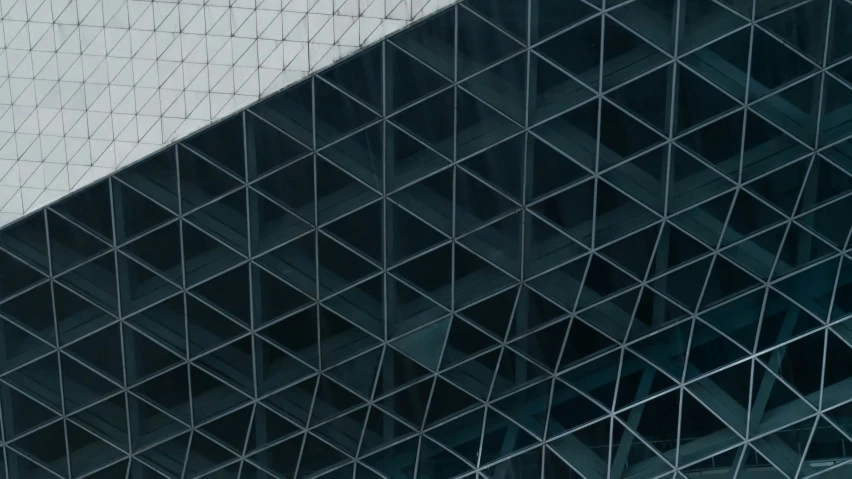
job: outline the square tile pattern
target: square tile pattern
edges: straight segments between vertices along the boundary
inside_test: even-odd
[[[467,0],[445,9],[157,153],[0,229],[0,409],[2,477],[23,478],[306,478],[386,479],[847,478],[852,474],[852,214],[852,3],[845,0],[639,0],[631,1]]]
[[[0,226],[149,154],[215,120],[222,118],[330,63],[453,1],[449,0],[3,0],[0,7]]]

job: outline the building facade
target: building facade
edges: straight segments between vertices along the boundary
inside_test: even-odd
[[[2,422],[2,477],[23,478],[637,479],[852,477],[852,139],[852,4],[846,0],[465,0],[426,17],[382,40],[0,230],[0,418]]]

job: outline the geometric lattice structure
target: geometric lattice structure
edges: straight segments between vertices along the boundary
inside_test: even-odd
[[[852,201],[852,4],[844,0],[639,0],[633,1],[465,0],[65,199],[0,230],[0,399],[4,474],[10,478],[476,478],[847,478],[852,472],[852,258],[849,254]]]
[[[0,225],[6,224],[159,149],[211,122],[226,116],[341,58],[452,2],[444,0],[4,0],[0,8]]]

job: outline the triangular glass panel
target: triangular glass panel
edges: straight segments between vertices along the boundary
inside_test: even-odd
[[[274,321],[292,312],[305,306],[311,302],[310,298],[283,282],[273,275],[252,264],[251,270],[252,274],[252,295],[253,307],[252,312],[254,319],[254,327],[260,327],[264,324]]]
[[[686,464],[714,454],[737,444],[740,440],[738,436],[698,401],[689,394],[684,391],[681,401],[681,427],[679,434],[678,461]],[[712,443],[704,438],[713,437]]]
[[[838,448],[844,449],[852,446],[852,442],[845,436],[840,433],[837,428],[830,423],[824,418],[821,418],[816,421],[807,451],[804,456],[804,460],[802,464],[802,474],[816,473],[822,470],[820,462],[836,455],[834,451]],[[843,474],[842,471],[835,469],[833,472]],[[830,477],[831,473],[827,473],[824,477]]]
[[[112,204],[110,186],[109,182],[103,181],[94,184],[70,196],[51,206],[52,209],[61,214],[79,226],[108,244],[113,244],[113,225],[110,205]]]
[[[245,461],[242,476],[252,473],[257,470],[256,475],[249,475],[250,478],[265,479],[269,479],[279,477],[294,477],[298,466],[302,446],[304,442],[304,435],[302,434],[278,443],[251,456],[249,460],[260,465],[264,469],[261,469]],[[271,471],[269,474],[265,470]]]
[[[633,340],[644,336],[686,318],[688,313],[663,296],[649,288],[643,288],[633,316],[633,320],[630,327],[629,340]]]
[[[314,397],[313,405],[311,413],[311,423],[316,424],[341,415],[353,409],[363,405],[363,401],[353,394],[325,376],[321,374]]]
[[[193,421],[197,423],[204,422],[229,410],[234,409],[247,402],[249,398],[228,385],[223,381],[200,368],[190,366],[190,389],[193,395],[192,404]]]
[[[443,377],[459,387],[483,401],[487,399],[491,393],[492,382],[501,354],[500,350],[492,350],[492,351],[476,357],[442,373]]]
[[[234,458],[233,454],[226,449],[202,435],[198,433],[193,433],[191,443],[185,460],[184,473],[186,477],[198,477],[218,467]]]
[[[606,173],[603,177],[614,185],[640,201],[644,205],[660,214],[664,211],[666,192],[666,169],[668,149],[661,146],[630,161],[622,163]]]
[[[203,159],[189,149],[181,147],[179,151],[180,188],[182,204],[182,212],[186,213],[207,203],[237,188],[240,184],[239,180],[207,161]]]
[[[88,367],[95,370],[115,382],[121,384],[125,381],[122,363],[122,338],[121,328],[117,323],[110,326],[67,346],[64,351]]]
[[[65,440],[59,439],[65,437],[64,421],[58,421],[29,435],[15,441],[8,452],[17,451],[22,456],[59,475],[64,478],[69,477],[68,470],[68,460]],[[45,471],[26,466],[20,468],[14,467],[13,471],[17,470],[32,477],[45,476]]]
[[[64,403],[66,413],[74,412],[90,405],[118,391],[120,386],[73,359],[68,354],[60,354],[62,371],[61,378],[64,395]]]
[[[324,371],[331,378],[359,394],[363,398],[372,398],[378,370],[383,356],[383,351],[386,351],[388,356],[392,354],[400,355],[391,349],[379,348],[375,348]],[[393,362],[390,358],[386,361]],[[392,366],[388,369],[392,370]]]
[[[514,282],[513,278],[476,255],[458,245],[455,249],[453,270],[454,274],[453,294],[454,298],[453,303],[454,307],[459,308],[483,298],[507,287]]]
[[[818,0],[785,11],[760,22],[759,25],[776,35],[787,45],[791,46],[811,59],[814,63],[822,64],[824,59],[827,24],[830,3],[823,0]]]
[[[756,180],[744,186],[751,192],[788,215],[792,215],[801,190],[810,169],[811,162],[809,158],[794,162]],[[814,176],[819,176],[815,171]]]
[[[556,32],[573,25],[596,13],[595,9],[583,3],[570,4],[565,4],[560,2],[554,3],[537,0],[533,0],[534,7],[531,10],[533,16],[531,23],[530,41],[536,42]],[[515,21],[521,18],[526,18],[526,12],[522,12]],[[590,3],[600,7],[600,1],[594,0]]]
[[[597,181],[595,208],[596,217],[594,223],[594,244],[601,245],[616,240],[649,225],[658,219],[656,215],[623,193],[603,181]]]
[[[245,325],[251,324],[250,311],[250,293],[248,285],[248,265],[242,265],[194,288],[192,293],[204,299]]]
[[[821,320],[827,320],[828,311],[830,307],[830,299],[832,295],[834,282],[836,278],[839,265],[839,257],[824,262],[786,278],[776,283],[776,287]]]
[[[750,351],[739,346],[735,343],[700,321],[696,321],[692,333],[687,365],[686,378],[688,380],[724,367],[745,357]]]
[[[368,409],[365,407],[354,411],[325,423],[315,428],[312,432],[337,449],[353,456],[357,453],[362,434],[363,428]],[[331,475],[323,475],[322,477],[334,478],[336,474],[332,473]],[[341,470],[334,471],[343,474]],[[321,464],[325,461],[316,461]],[[313,450],[308,454],[313,454]]]
[[[455,317],[452,321],[445,343],[441,361],[441,369],[445,369],[454,365],[497,345],[494,340],[470,325],[461,318]]]
[[[672,75],[673,65],[667,65],[622,86],[607,94],[607,98],[655,128],[659,133],[667,135],[670,129],[671,113],[669,104],[671,93],[672,83],[674,79]],[[675,109],[676,119],[680,120],[680,109]],[[681,105],[678,101],[678,107],[685,108],[690,105]],[[683,68],[677,71],[682,72]],[[643,96],[646,101],[642,100]]]
[[[349,359],[376,345],[379,341],[347,320],[323,307],[320,307],[319,325],[321,360],[324,368]]]
[[[48,344],[6,320],[0,320],[0,328],[3,332],[2,349],[2,354],[0,354],[0,371],[5,372],[49,352],[52,345]]]
[[[810,167],[806,182],[802,186],[802,190],[796,213],[800,214],[824,204],[834,199],[852,192],[852,178],[842,170],[838,168],[818,154]]]
[[[504,301],[508,304],[503,305],[512,315],[511,327],[507,338],[513,339],[551,323],[555,320],[563,318],[567,313],[550,301],[526,286],[521,286],[519,295],[515,293],[519,290],[514,288],[486,301],[494,301],[496,307],[496,301]],[[505,337],[505,325],[501,322],[503,318],[488,318],[488,322],[483,325],[488,328],[500,338]],[[467,310],[462,314],[468,314],[472,310]],[[517,295],[517,302],[514,301]]]
[[[710,269],[712,260],[706,257],[653,281],[650,286],[668,298],[673,300],[683,308],[689,311],[694,311],[698,305],[707,275]]]
[[[529,136],[527,141],[526,174],[526,193],[527,201],[534,201],[554,191],[572,185],[586,177],[590,174],[576,163],[534,136]]]
[[[433,387],[434,380],[428,379],[414,384],[390,395],[379,401],[376,404],[410,426],[420,431],[426,413],[426,409]]]
[[[273,324],[256,333],[307,363],[313,366],[318,366],[319,354],[318,346],[319,340],[317,307],[311,307]]]
[[[322,304],[378,337],[384,336],[384,322],[385,305],[384,300],[385,294],[384,277],[379,275],[347,289],[327,300]]]
[[[518,202],[521,200],[523,185],[524,153],[524,135],[517,135],[467,159],[462,165],[464,170],[468,171],[478,178],[485,181],[491,186]]]
[[[248,255],[248,232],[246,190],[239,190],[199,209],[184,217],[191,223],[220,241],[230,246],[244,255]]]
[[[182,141],[189,146],[224,169],[244,180],[246,176],[246,168],[244,144],[243,140],[244,135],[242,115],[235,115],[204,130],[198,134]]]
[[[380,473],[381,475],[370,473],[372,475],[366,475],[367,470],[363,466],[359,467],[357,479],[361,479],[364,472],[363,479],[370,479],[384,477],[392,477],[400,479],[415,479],[416,463],[420,438],[414,437],[401,442],[370,456],[363,459],[363,462]]]
[[[600,80],[601,46],[600,42],[602,21],[600,17],[595,17],[552,38],[537,46],[534,51],[540,54],[597,91]],[[584,4],[575,10],[582,12]]]
[[[556,369],[569,327],[569,321],[565,320],[544,328],[514,341],[510,345],[513,349],[527,358],[533,360],[540,366],[552,371]]]
[[[613,17],[625,23],[628,27],[633,29],[645,38],[670,54],[674,54],[675,44],[674,32],[676,31],[677,2],[666,0],[639,0],[612,11]]]
[[[439,376],[435,381],[435,385],[433,389],[425,425],[429,427],[452,417],[459,415],[468,410],[479,405],[477,400]]]
[[[407,134],[401,129],[388,122],[385,132],[385,170],[387,191],[391,191],[417,180],[443,167],[448,165],[447,160]]]
[[[184,251],[184,269],[186,277],[186,285],[191,286],[223,271],[233,266],[243,259],[240,255],[187,222],[181,222]],[[174,236],[174,231],[159,230],[165,236],[169,235]],[[157,245],[153,243],[149,247],[156,247]]]
[[[563,460],[571,464],[585,477],[591,479],[607,479],[608,463],[610,452],[610,441],[611,419],[607,418],[580,429],[546,444],[547,452],[553,451],[556,457],[548,458],[555,460]]]
[[[612,432],[612,451],[610,459],[610,470],[617,477],[659,477],[665,472],[671,469],[670,465],[653,450],[638,439],[637,435],[614,418]],[[664,425],[660,424],[659,436],[666,437],[667,441],[654,442],[655,447],[663,447],[673,443],[676,438],[671,436],[670,432],[663,429]],[[655,418],[659,416],[642,413],[644,418]],[[631,457],[632,461],[622,461],[619,457]]]
[[[674,381],[655,367],[634,353],[628,351],[624,353],[618,378],[618,390],[615,398],[614,409],[629,407],[676,386]]]
[[[490,332],[497,338],[501,340],[506,336],[508,327],[515,312],[518,290],[517,288],[513,288],[488,298],[465,309],[459,314],[478,326]],[[530,292],[542,301],[546,301],[537,294]],[[529,318],[530,314],[524,314],[525,318]],[[539,301],[534,301],[534,303],[539,303]]]
[[[382,202],[376,202],[349,214],[323,228],[323,232],[376,264],[383,264],[384,239],[381,233],[383,226],[382,217],[383,213]]]
[[[259,257],[255,261],[311,297],[316,297],[318,288],[317,282],[316,259],[316,233],[310,233],[267,253]]]
[[[0,246],[25,261],[32,267],[46,274],[49,270],[49,265],[47,232],[44,212],[39,212],[28,216],[12,224],[5,225],[0,232]]]
[[[0,391],[2,391],[2,399],[0,403],[4,409],[3,423],[6,440],[11,442],[16,438],[49,422],[59,417],[55,413],[31,398],[4,384],[0,384]]]
[[[846,2],[839,2],[834,4],[831,14],[831,27],[832,35],[829,35],[828,55],[827,59],[829,63],[833,63],[848,57],[852,52],[849,45],[852,45],[852,33],[840,26],[849,25],[852,20],[852,6]]]
[[[490,397],[494,399],[501,397],[514,391],[518,390],[543,378],[548,374],[545,370],[530,360],[510,349],[504,349],[501,356],[499,365],[493,379],[493,385]]]
[[[815,422],[812,417],[756,440],[752,443],[756,450],[760,453],[772,464],[788,476],[796,476],[804,452],[799,445],[807,442]]]
[[[250,110],[310,148],[314,145],[313,108],[313,78],[309,78],[278,93],[253,106]]]
[[[480,100],[502,112],[516,122],[522,124],[526,123],[527,73],[527,55],[519,54],[480,73],[464,82],[460,85]]]
[[[753,350],[757,336],[760,317],[764,302],[765,291],[761,289],[747,294],[714,309],[700,313],[700,317],[709,324],[737,342],[740,346],[749,351]]]
[[[49,240],[50,246],[53,274],[59,274],[107,250],[109,246],[93,235],[53,212],[48,210],[48,227],[51,233]],[[21,278],[37,276],[34,271],[30,274],[25,274],[29,269],[0,250],[0,257],[9,259],[5,261],[9,263],[3,267],[3,271],[21,271],[13,277]]]
[[[311,227],[305,221],[281,207],[274,202],[250,188],[249,193],[249,213],[250,223],[249,236],[251,240],[250,250],[252,255],[258,255],[276,246],[308,231]]]
[[[579,295],[582,281],[586,271],[588,262],[588,257],[582,257],[534,279],[530,283],[531,286],[567,310],[572,311],[576,308],[576,301]]]
[[[325,146],[364,126],[377,118],[376,114],[363,106],[324,81],[314,80],[315,139],[317,148]]]
[[[528,124],[534,124],[546,120],[587,100],[593,96],[594,92],[547,61],[537,54],[529,54],[530,70],[535,72],[534,81],[529,81],[528,105],[529,113]]]
[[[191,437],[191,433],[186,433],[164,442],[144,451],[137,456],[139,460],[166,477],[181,477],[183,470]]]
[[[816,70],[817,66],[768,34],[759,29],[754,29],[752,49],[749,89],[749,100],[753,101],[768,95],[774,91],[799,79]],[[777,65],[784,65],[784,69],[779,69]]]
[[[383,112],[382,89],[381,77],[375,78],[376,74],[381,74],[382,68],[382,46],[361,49],[357,54],[349,56],[346,60],[335,64],[333,68],[328,69],[321,73],[321,77],[335,85],[348,94],[358,99],[379,113]]]
[[[773,290],[769,290],[763,311],[759,337],[756,350],[761,351],[785,342],[792,338],[800,336],[819,327],[820,323],[797,305]]]
[[[119,278],[121,279],[119,287],[122,315],[130,315],[177,292],[179,288],[126,255],[118,253],[117,257]]]
[[[678,52],[680,54],[705,44],[741,26],[745,22],[740,17],[714,3],[709,3],[698,0],[688,0],[681,5],[682,17],[678,30],[679,35]]]
[[[446,340],[448,330],[451,322],[449,318],[444,318],[404,336],[399,337],[392,342],[392,346],[430,369],[434,371],[438,369],[443,350],[443,346]]]
[[[321,155],[360,180],[376,191],[381,191],[384,187],[383,164],[383,137],[385,130],[385,123],[377,123],[377,124],[352,135],[321,151]]]
[[[560,227],[574,239],[590,247],[593,229],[595,181],[587,181],[580,184],[531,206],[531,210],[540,214]]]
[[[389,339],[399,336],[448,314],[446,309],[425,295],[392,276],[387,275],[387,334]]]
[[[754,361],[753,370],[753,390],[750,401],[751,409],[749,431],[754,434],[760,434],[787,425],[812,414],[813,410],[811,406],[797,395],[758,361]]]
[[[608,90],[643,74],[668,61],[668,57],[657,48],[611,19],[606,19],[605,24],[603,63],[603,89]],[[659,17],[656,13],[650,12],[646,6],[643,10],[653,17]],[[655,35],[654,40],[663,43],[669,41]],[[640,16],[630,20],[633,24],[638,24]],[[621,12],[625,17],[630,15],[629,11],[625,10]],[[674,4],[670,1],[662,1],[662,3]],[[647,27],[651,29],[656,29],[656,25]]]
[[[480,452],[480,458],[483,463],[490,463],[504,458],[515,451],[522,450],[537,442],[536,438],[515,423],[490,408],[486,416]]]
[[[318,222],[322,224],[333,220],[377,198],[379,194],[323,159],[318,158],[316,166],[317,184],[317,208]]]
[[[309,149],[248,110],[245,115],[248,179],[252,180],[309,153]]]
[[[467,93],[463,90],[459,90],[456,105],[457,115],[455,140],[456,144],[455,154],[457,159],[463,158],[487,148],[519,131],[520,127],[475,97]]]
[[[807,148],[752,112],[747,114],[747,123],[745,133],[742,161],[742,179],[747,180],[758,176],[790,162],[803,156],[810,152]]]
[[[135,450],[140,450],[174,436],[189,428],[171,416],[152,406],[132,394],[128,394],[127,398],[130,429],[130,435],[131,447]]]
[[[677,80],[675,97],[676,107],[674,123],[675,123],[674,133],[678,134],[719,117],[737,107],[738,104],[699,76],[684,68],[678,68],[677,73]]]
[[[457,15],[457,78],[462,79],[474,74],[508,56],[521,50],[524,47],[465,8],[459,8]],[[482,44],[487,44],[488,48],[482,49]]]
[[[390,38],[391,42],[399,46],[421,61],[427,64],[448,78],[453,79],[455,71],[456,17],[456,8],[450,8],[421,22],[415,27],[403,30]]]
[[[485,409],[478,409],[469,413],[456,418],[432,430],[428,433],[429,437],[448,448],[471,463],[476,463],[478,454],[480,450],[481,435],[483,427],[483,422],[485,413]]]
[[[176,159],[176,147],[171,147],[155,155],[149,157],[144,161],[138,162],[116,173],[116,177],[133,188],[162,205],[170,209],[173,213],[178,213],[180,208],[178,193],[178,185]]]
[[[734,296],[737,296],[751,289],[758,287],[761,283],[756,279],[729,261],[721,257],[717,257],[713,265],[704,288],[699,308],[703,309],[724,301]]]
[[[57,281],[114,315],[118,315],[118,294],[116,280],[116,261],[113,253],[108,253],[82,265],[58,278]]]
[[[639,406],[634,410],[624,411],[617,415],[634,431],[649,442],[657,451],[665,456],[673,455],[677,447],[678,430],[681,429],[677,415],[674,411],[680,409],[681,391],[676,390],[655,397]],[[614,432],[618,430],[619,423],[614,423]]]
[[[66,435],[68,444],[69,460],[73,477],[79,477],[95,470],[123,456],[122,452],[92,434],[69,421],[66,425]]]
[[[112,186],[114,215],[116,215],[116,239],[119,244],[123,243],[160,225],[174,218],[170,212],[118,181],[113,181]]]
[[[315,176],[314,157],[310,156],[297,161],[253,184],[253,187],[278,203],[289,211],[299,216],[310,224],[315,224]]]
[[[754,110],[764,116],[775,125],[785,130],[806,144],[813,146],[816,142],[819,113],[820,85],[821,79],[820,75],[816,75],[768,97],[753,106]],[[842,135],[844,125],[837,126],[837,120],[829,118],[830,114],[826,111],[824,116],[828,121],[824,129],[840,129],[839,133]],[[845,98],[845,102],[852,100],[852,92]],[[844,86],[838,84],[837,86],[845,90]],[[831,88],[831,83],[826,87]],[[844,90],[838,90],[838,94]]]
[[[560,378],[596,401],[602,407],[607,410],[612,410],[615,392],[621,366],[621,351],[614,351],[580,365],[561,374]],[[650,367],[649,363],[639,360],[646,367]],[[633,354],[629,355],[635,360],[640,359]],[[657,375],[663,376],[657,371]]]
[[[732,179],[737,179],[740,172],[740,159],[742,145],[738,142],[719,142],[717,138],[738,138],[742,135],[743,127],[743,115],[739,112],[735,112],[725,117],[686,134],[677,140],[678,145],[723,173]],[[755,159],[755,162],[762,161],[768,156],[767,152],[760,150],[758,154],[765,155]],[[675,149],[673,155],[679,150]],[[748,129],[745,135],[749,135]],[[746,152],[751,148],[747,147]]]
[[[660,223],[641,230],[606,246],[599,251],[600,255],[630,273],[636,278],[645,278],[649,271],[649,263],[652,258],[659,239],[665,239],[660,237]],[[667,226],[662,234],[666,235],[672,229]]]
[[[255,371],[258,394],[263,395],[285,386],[285,387],[310,375],[315,371],[280,348],[256,336],[254,349],[255,359]]]
[[[54,321],[52,289],[49,283],[42,284],[19,295],[10,300],[0,303],[0,317],[4,317],[51,344],[56,344],[56,334]]]
[[[553,437],[575,429],[598,419],[604,415],[606,411],[565,383],[558,380],[554,382],[550,404],[547,425],[547,437]],[[543,398],[531,398],[538,401],[547,400],[547,395]],[[495,407],[500,407],[502,400]],[[516,397],[511,395],[508,399]]]
[[[254,377],[252,370],[255,364],[253,360],[254,351],[251,338],[246,337],[228,344],[196,359],[194,364],[223,382],[239,390],[248,395],[254,395]]]
[[[728,192],[683,212],[672,218],[672,223],[676,225],[711,248],[716,248],[719,244],[736,192]],[[769,209],[770,213],[778,217],[781,216]],[[690,248],[695,256],[697,252],[695,248]],[[755,199],[754,204],[759,205]],[[744,218],[749,219],[748,214]],[[731,232],[731,228],[726,228]]]
[[[633,344],[631,348],[649,360],[655,365],[675,378],[679,378],[683,376],[686,357],[693,321],[688,320],[673,327],[666,329]]]
[[[395,268],[393,273],[413,286],[421,292],[440,304],[449,307],[452,300],[451,292],[453,280],[453,248],[449,245],[444,245]]]
[[[822,110],[820,120],[819,141],[820,145],[828,144],[848,136],[852,133],[852,125],[845,113],[852,104],[852,89],[847,85],[835,79],[829,75],[825,75],[823,86]]]
[[[592,255],[591,261],[581,289],[580,297],[577,306],[578,309],[583,309],[629,288],[637,283],[626,274],[608,262],[597,255]]]
[[[518,208],[516,204],[475,177],[461,170],[455,173],[455,234],[460,236]]]
[[[739,100],[744,101],[745,97],[751,37],[751,29],[746,28],[718,40],[682,58],[681,61],[696,71],[703,77]],[[719,11],[718,7],[704,3],[699,0],[691,0],[688,9],[697,8],[696,13],[704,8],[714,11]],[[703,36],[705,30],[698,29],[681,32],[686,36]],[[732,68],[719,68],[718,65],[730,65]],[[748,9],[750,16],[752,8],[749,4]],[[727,16],[723,14],[718,17],[722,24],[721,17]],[[752,0],[744,0],[750,4]]]
[[[575,318],[572,322],[567,334],[560,357],[558,369],[563,370],[574,366],[615,347],[615,343],[604,335],[580,320]]]
[[[773,278],[781,277],[827,258],[835,252],[833,248],[801,226],[794,222],[790,225],[783,245],[778,253]]]
[[[498,0],[475,0],[468,1],[465,5],[507,32],[514,36],[516,40],[523,42],[527,42],[528,30],[528,21],[527,2],[514,2],[511,4],[505,4]]]
[[[245,440],[245,447],[246,453],[251,453],[256,450],[264,448],[269,445],[294,434],[298,430],[296,426],[274,412],[262,404],[258,404],[254,409],[253,416],[250,423],[242,422],[238,425],[244,427],[248,425],[248,436]],[[233,429],[221,431],[224,434],[233,435]],[[241,410],[244,411],[247,409],[251,412],[251,407],[249,406]],[[244,445],[240,444],[241,450]]]
[[[416,58],[401,50],[392,43],[388,42],[385,46],[385,97],[387,113],[390,113],[414,102],[448,85],[449,81],[430,68],[431,63]],[[452,72],[448,75],[452,78]]]
[[[122,331],[124,346],[124,364],[127,382],[128,386],[134,385],[177,364],[182,358],[130,327],[124,326]]]
[[[635,309],[641,288],[636,288],[625,293],[611,298],[604,302],[598,304],[580,313],[581,318],[614,340],[619,342],[623,342],[630,326],[630,321]]]
[[[355,283],[359,282],[377,271],[375,266],[352,252],[324,234],[318,234],[318,241],[317,268],[319,275],[319,290],[321,298],[331,295]]]
[[[578,107],[534,128],[533,132],[561,152],[590,170],[595,170],[598,145],[598,131],[597,127],[598,115],[598,101],[593,100]]]

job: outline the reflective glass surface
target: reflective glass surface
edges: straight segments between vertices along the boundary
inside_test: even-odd
[[[561,479],[848,478],[852,473],[852,125],[852,4],[845,0],[466,0],[437,13],[224,120],[0,230],[0,428],[2,432],[1,478]]]

